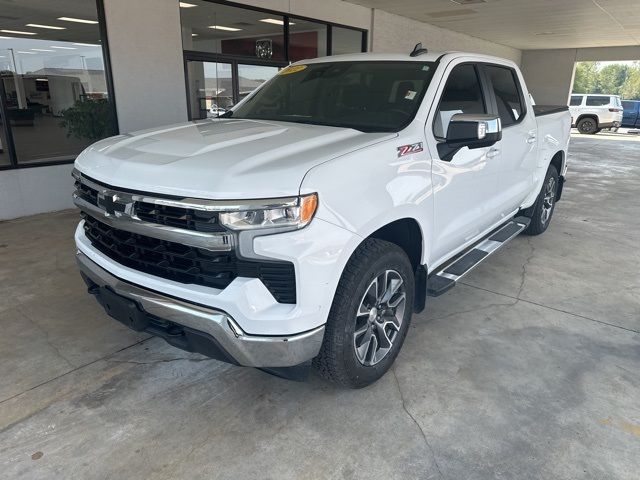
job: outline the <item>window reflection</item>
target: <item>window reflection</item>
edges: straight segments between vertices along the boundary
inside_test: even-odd
[[[241,100],[263,83],[278,73],[278,67],[250,65],[239,65],[238,68],[239,90],[239,100]]]
[[[93,20],[97,15],[94,3],[83,1],[68,1],[64,5],[72,10],[43,9],[37,1],[26,1],[18,3],[0,0],[0,10],[9,9],[12,17],[0,17],[0,29],[24,31],[22,33],[0,33],[0,78],[9,128],[12,136],[18,163],[25,164],[54,161],[73,160],[87,145],[114,133],[113,113],[108,98],[105,71],[98,25],[63,22],[58,18],[67,14]],[[54,25],[57,29],[24,26],[33,21],[34,15],[38,20],[38,25]],[[6,155],[6,146],[0,154],[0,163]],[[0,140],[4,146],[7,142],[3,135]]]
[[[233,93],[232,70],[231,64],[211,62],[188,61],[189,96],[191,119],[202,119],[216,117],[222,114],[233,105]]]
[[[284,18],[281,16],[198,0],[192,0],[192,8],[181,8],[181,16],[183,43],[184,49],[229,55],[251,57],[263,60],[284,60]]]
[[[289,57],[292,62],[300,60],[321,57],[327,55],[327,25],[294,18],[291,18],[289,24]]]
[[[334,55],[354,53],[358,53],[362,52],[363,33],[360,31],[338,27],[332,27],[332,54]]]

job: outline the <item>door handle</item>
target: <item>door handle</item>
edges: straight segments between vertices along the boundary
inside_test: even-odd
[[[491,148],[486,154],[487,158],[493,158],[500,154],[500,149],[495,148]]]

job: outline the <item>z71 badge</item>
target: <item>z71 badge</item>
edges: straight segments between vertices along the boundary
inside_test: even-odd
[[[398,155],[398,157],[401,157],[410,154],[421,152],[423,151],[423,144],[422,142],[418,142],[413,144],[400,146],[401,147],[397,147]]]

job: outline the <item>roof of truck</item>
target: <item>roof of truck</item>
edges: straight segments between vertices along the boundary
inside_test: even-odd
[[[496,61],[514,63],[510,60],[492,56],[467,52],[447,51],[449,52],[430,52],[422,54],[416,56],[412,56],[408,53],[359,53],[336,55],[298,61],[293,64],[306,64],[332,62],[355,61],[404,61],[427,62],[434,62],[444,55],[450,55],[454,57],[461,56],[469,56],[480,61]]]

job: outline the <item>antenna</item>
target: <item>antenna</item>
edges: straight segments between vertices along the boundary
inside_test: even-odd
[[[415,57],[428,52],[428,50],[427,49],[422,47],[422,43],[417,43],[414,48],[412,52],[410,54],[411,57]]]

